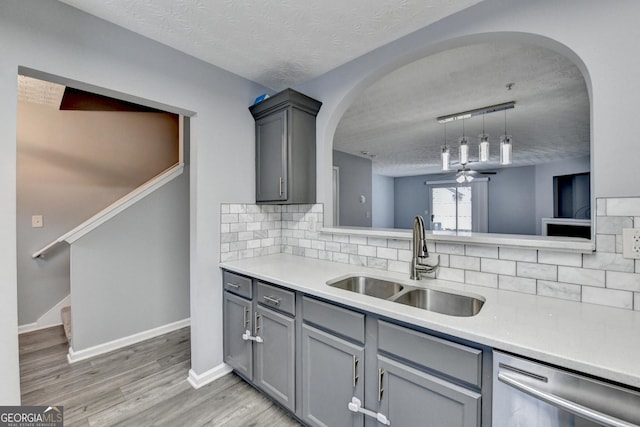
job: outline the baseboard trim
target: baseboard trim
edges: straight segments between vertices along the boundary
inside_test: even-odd
[[[69,346],[67,357],[69,364],[84,360],[100,355],[152,338],[186,327],[190,325],[190,318],[181,320],[145,331],[121,338],[81,350],[77,351],[73,350],[72,346]]]
[[[223,363],[207,371],[202,374],[198,374],[193,371],[193,369],[189,369],[189,374],[187,380],[194,389],[198,389],[230,373],[233,369],[228,365]]]

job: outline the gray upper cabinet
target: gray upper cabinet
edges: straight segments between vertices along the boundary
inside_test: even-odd
[[[291,89],[287,89],[249,108],[255,120],[256,142],[256,202],[267,204],[308,204],[316,202],[316,129],[315,120],[322,103]]]

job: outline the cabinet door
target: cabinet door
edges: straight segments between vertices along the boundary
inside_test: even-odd
[[[348,404],[354,396],[364,402],[363,394],[364,386],[364,348],[304,324],[302,328],[302,348],[303,420],[311,426],[344,427],[363,425],[363,415],[359,413],[354,413],[348,410]]]
[[[223,308],[224,316],[223,327],[224,361],[245,377],[250,380],[252,379],[253,366],[252,341],[243,339],[242,336],[246,330],[251,330],[252,318],[251,301],[242,298],[225,291],[224,296]]]
[[[287,110],[285,109],[256,121],[256,201],[283,201],[288,199],[287,183],[288,137]]]
[[[257,341],[254,345],[255,353],[255,362],[254,381],[255,385],[262,389],[270,396],[291,411],[295,412],[295,323],[294,319],[262,306],[257,306],[255,320],[256,324],[255,329],[256,336],[262,337],[262,342]]]
[[[392,426],[457,427],[480,427],[480,403],[481,395],[421,371],[382,356],[378,356],[378,399],[380,403],[379,412],[385,415]]]

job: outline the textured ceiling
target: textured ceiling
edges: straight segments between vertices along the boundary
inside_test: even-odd
[[[279,90],[307,81],[357,57],[481,1],[477,0],[264,0],[247,1],[227,0],[60,0],[72,6],[261,84],[274,90]]]
[[[338,125],[334,139],[334,149],[357,155],[364,151],[374,154],[374,173],[391,176],[405,176],[440,172],[440,149],[444,142],[445,125],[437,123],[436,117],[515,100],[515,108],[506,111],[507,130],[513,137],[513,166],[530,165],[589,155],[590,141],[589,99],[583,75],[572,62],[551,50],[530,45],[506,41],[462,47],[427,57],[396,70],[370,86],[346,112]],[[485,130],[490,136],[492,160],[486,164],[471,164],[471,169],[491,169],[498,166],[499,136],[504,134],[505,112],[498,112],[485,115]],[[477,148],[478,135],[482,132],[482,115],[465,120],[465,135],[469,137],[472,159],[478,155]],[[458,138],[462,136],[462,120],[446,124],[447,141],[451,148],[453,160],[457,159]],[[510,91],[504,86],[508,83],[516,83]]]

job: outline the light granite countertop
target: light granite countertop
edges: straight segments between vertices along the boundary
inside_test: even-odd
[[[446,281],[437,279],[409,280],[409,276],[397,273],[285,254],[277,254],[268,256],[221,263],[222,268],[359,309],[502,350],[640,388],[640,312],[613,308]],[[473,317],[455,317],[432,312],[328,286],[326,282],[352,273],[390,279],[417,287],[433,287],[480,296],[486,300],[479,314]]]

